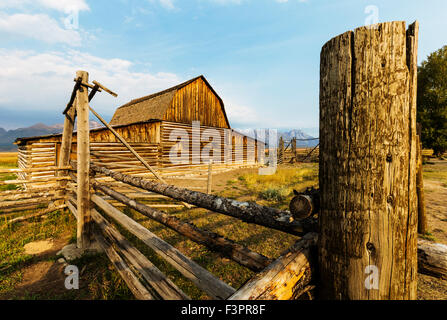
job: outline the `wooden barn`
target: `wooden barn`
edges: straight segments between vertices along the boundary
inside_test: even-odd
[[[151,165],[159,170],[182,167],[192,168],[207,164],[212,159],[215,164],[223,166],[257,165],[261,163],[263,144],[259,144],[253,139],[231,129],[225,110],[223,101],[203,76],[199,76],[169,89],[133,100],[117,109],[109,124]],[[108,166],[110,168],[135,173],[147,171],[121,142],[106,127],[90,130],[90,149],[92,162]],[[20,168],[36,168],[58,165],[62,134],[20,138],[15,142],[18,146]],[[76,160],[76,133],[74,133],[71,159]],[[31,177],[45,177],[45,172],[30,173]],[[47,175],[55,175],[52,171]]]

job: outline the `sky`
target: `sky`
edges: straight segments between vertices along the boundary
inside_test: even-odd
[[[0,127],[11,129],[41,122],[49,125],[63,122],[62,112],[71,96],[76,70],[87,70],[91,81],[95,79],[119,94],[117,99],[103,92],[98,94],[90,104],[109,121],[116,108],[132,99],[156,92],[203,74],[224,101],[230,124],[235,128],[300,128],[312,135],[318,135],[319,109],[319,65],[321,47],[330,39],[346,31],[371,23],[401,20],[411,23],[415,20],[420,21],[419,63],[429,54],[447,44],[447,0],[392,0],[178,0],[0,0]]]

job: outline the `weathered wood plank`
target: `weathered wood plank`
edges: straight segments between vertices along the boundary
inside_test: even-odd
[[[421,273],[426,274],[446,280],[447,280],[447,246],[443,244],[435,243],[420,239],[417,246],[418,248],[418,271]]]
[[[315,276],[314,273],[316,268],[315,263],[317,259],[316,248],[316,243],[319,236],[315,233],[310,233],[306,235],[291,248],[272,263],[264,270],[257,274],[233,295],[227,300],[289,300],[299,298],[305,288]]]
[[[77,222],[77,245],[79,249],[89,248],[92,238],[91,233],[92,232],[90,206],[90,179],[89,175],[90,171],[90,150],[89,108],[88,93],[88,89],[80,85],[76,98],[77,122],[77,195],[78,193],[77,202],[78,217]],[[82,78],[82,83],[88,83],[88,73],[84,71],[78,71],[76,77],[77,79]]]
[[[141,240],[158,254],[165,259],[187,278],[197,285],[201,289],[216,299],[225,299],[235,292],[235,290],[203,268],[185,256],[175,248],[161,239],[144,227],[115,208],[97,195],[92,195],[92,201],[105,212],[129,231]]]
[[[270,264],[271,260],[260,254],[252,251],[245,247],[215,233],[205,230],[200,229],[193,224],[184,222],[173,216],[160,211],[155,210],[149,206],[140,203],[127,197],[126,196],[103,185],[95,184],[94,187],[98,190],[150,218],[187,237],[197,243],[204,245],[212,250],[219,252],[246,267],[254,271],[260,271]]]
[[[115,240],[115,244],[119,247],[120,251],[138,273],[140,273],[161,299],[168,300],[189,300],[190,298],[186,295],[170,280],[123,236],[113,227],[113,225],[106,220],[94,209],[92,211],[92,217],[102,231],[109,239],[111,238]]]
[[[109,258],[112,263],[117,271],[121,276],[135,297],[139,300],[154,300],[155,298],[148,289],[143,286],[136,275],[132,271],[124,260],[117,252],[110,242],[109,243],[99,231],[93,230],[93,234],[96,239]]]

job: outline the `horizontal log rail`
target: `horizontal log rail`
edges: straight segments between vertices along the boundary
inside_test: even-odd
[[[0,217],[4,218],[5,217],[17,215],[18,212],[33,210],[39,209],[40,208],[42,204],[46,204],[47,203],[40,202],[38,203],[32,204],[24,206],[19,206],[21,207],[16,206],[8,209],[1,209],[0,212]]]
[[[64,197],[56,197],[51,195],[46,197],[33,198],[25,200],[13,201],[2,201],[0,204],[0,210],[14,208],[18,207],[31,205],[36,204],[36,205],[41,204],[47,202],[64,199]]]
[[[232,296],[227,300],[286,300],[297,299],[305,292],[315,276],[314,271],[316,260],[316,247],[318,236],[316,233],[310,233],[306,235],[271,264],[264,270],[256,275],[251,279]]]
[[[99,208],[147,245],[179,271],[183,275],[194,283],[199,288],[215,299],[226,299],[236,291],[234,289],[219,279],[184,255],[177,249],[161,239],[147,229],[108,203],[98,195],[94,194],[91,198],[91,201],[96,204]]]
[[[246,247],[213,232],[200,229],[193,224],[182,221],[175,217],[154,209],[148,206],[131,199],[123,194],[105,186],[98,184],[93,184],[94,188],[150,218],[183,235],[195,242],[203,245],[226,256],[240,264],[254,271],[258,272],[262,270],[270,264],[271,260],[261,254],[251,251]]]
[[[20,168],[4,169],[0,169],[0,173],[28,173],[49,172],[56,171],[73,169],[70,167],[44,167],[42,168]]]
[[[419,239],[417,245],[418,249],[418,272],[429,275],[446,280],[447,280],[447,245],[437,243],[433,243],[426,240]]]
[[[112,243],[106,240],[102,233],[96,230],[93,230],[93,234],[95,238],[108,257],[111,262],[115,267],[117,271],[121,276],[136,299],[141,300],[155,300],[156,298],[139,280],[137,276],[133,273],[131,269],[124,259],[119,255]]]
[[[295,235],[301,236],[305,234],[309,231],[313,231],[316,228],[314,220],[293,221],[290,213],[273,208],[262,206],[253,202],[242,202],[200,192],[177,187],[123,174],[101,167],[95,165],[91,165],[91,169],[95,172],[104,174],[118,181],[149,191],[161,194],[177,200],[189,203],[196,206],[237,218],[248,223],[253,223]]]
[[[122,235],[114,228],[112,224],[102,217],[96,210],[92,210],[92,217],[105,236],[111,241],[114,241],[116,245],[123,255],[129,262],[129,263],[141,276],[156,293],[158,297],[164,300],[189,300],[190,298],[185,294],[170,280],[154,265]]]
[[[42,183],[55,182],[65,180],[69,180],[72,178],[68,177],[52,177],[50,178],[40,179],[20,180],[14,180],[0,181],[0,185],[19,184],[33,184]]]
[[[30,219],[40,217],[46,214],[47,214],[60,210],[64,209],[68,206],[64,204],[64,205],[57,206],[55,207],[51,207],[29,215],[17,217],[8,221],[7,223],[9,224],[19,222],[25,221]]]
[[[22,190],[18,190],[21,191],[17,193],[7,194],[4,195],[3,192],[0,192],[0,200],[1,202],[6,201],[23,200],[28,199],[33,199],[38,198],[55,196],[56,194],[56,190],[54,191],[50,191],[46,187],[46,192],[33,192]]]
[[[121,234],[116,229],[113,225],[109,222],[96,210],[92,208],[92,218],[105,240],[112,244],[118,255],[120,255],[124,257],[131,270],[140,275],[140,281],[144,281],[143,286],[146,285],[144,293],[149,292],[157,299],[170,300],[189,300],[190,298],[185,294],[170,280]],[[76,198],[70,198],[68,205],[71,212],[77,219]],[[134,296],[144,298],[145,294],[141,295],[141,290],[135,290]],[[137,288],[142,288],[138,284]]]

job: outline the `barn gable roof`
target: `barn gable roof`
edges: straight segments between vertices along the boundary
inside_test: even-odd
[[[222,107],[222,110],[229,128],[230,128],[229,122],[225,110],[223,101],[211,86],[204,76],[202,75],[165,90],[146,96],[132,100],[117,109],[109,125],[126,125],[138,122],[153,120],[163,120],[167,110],[170,106],[175,95],[178,90],[190,84],[199,79],[201,79],[209,88],[218,99]]]

